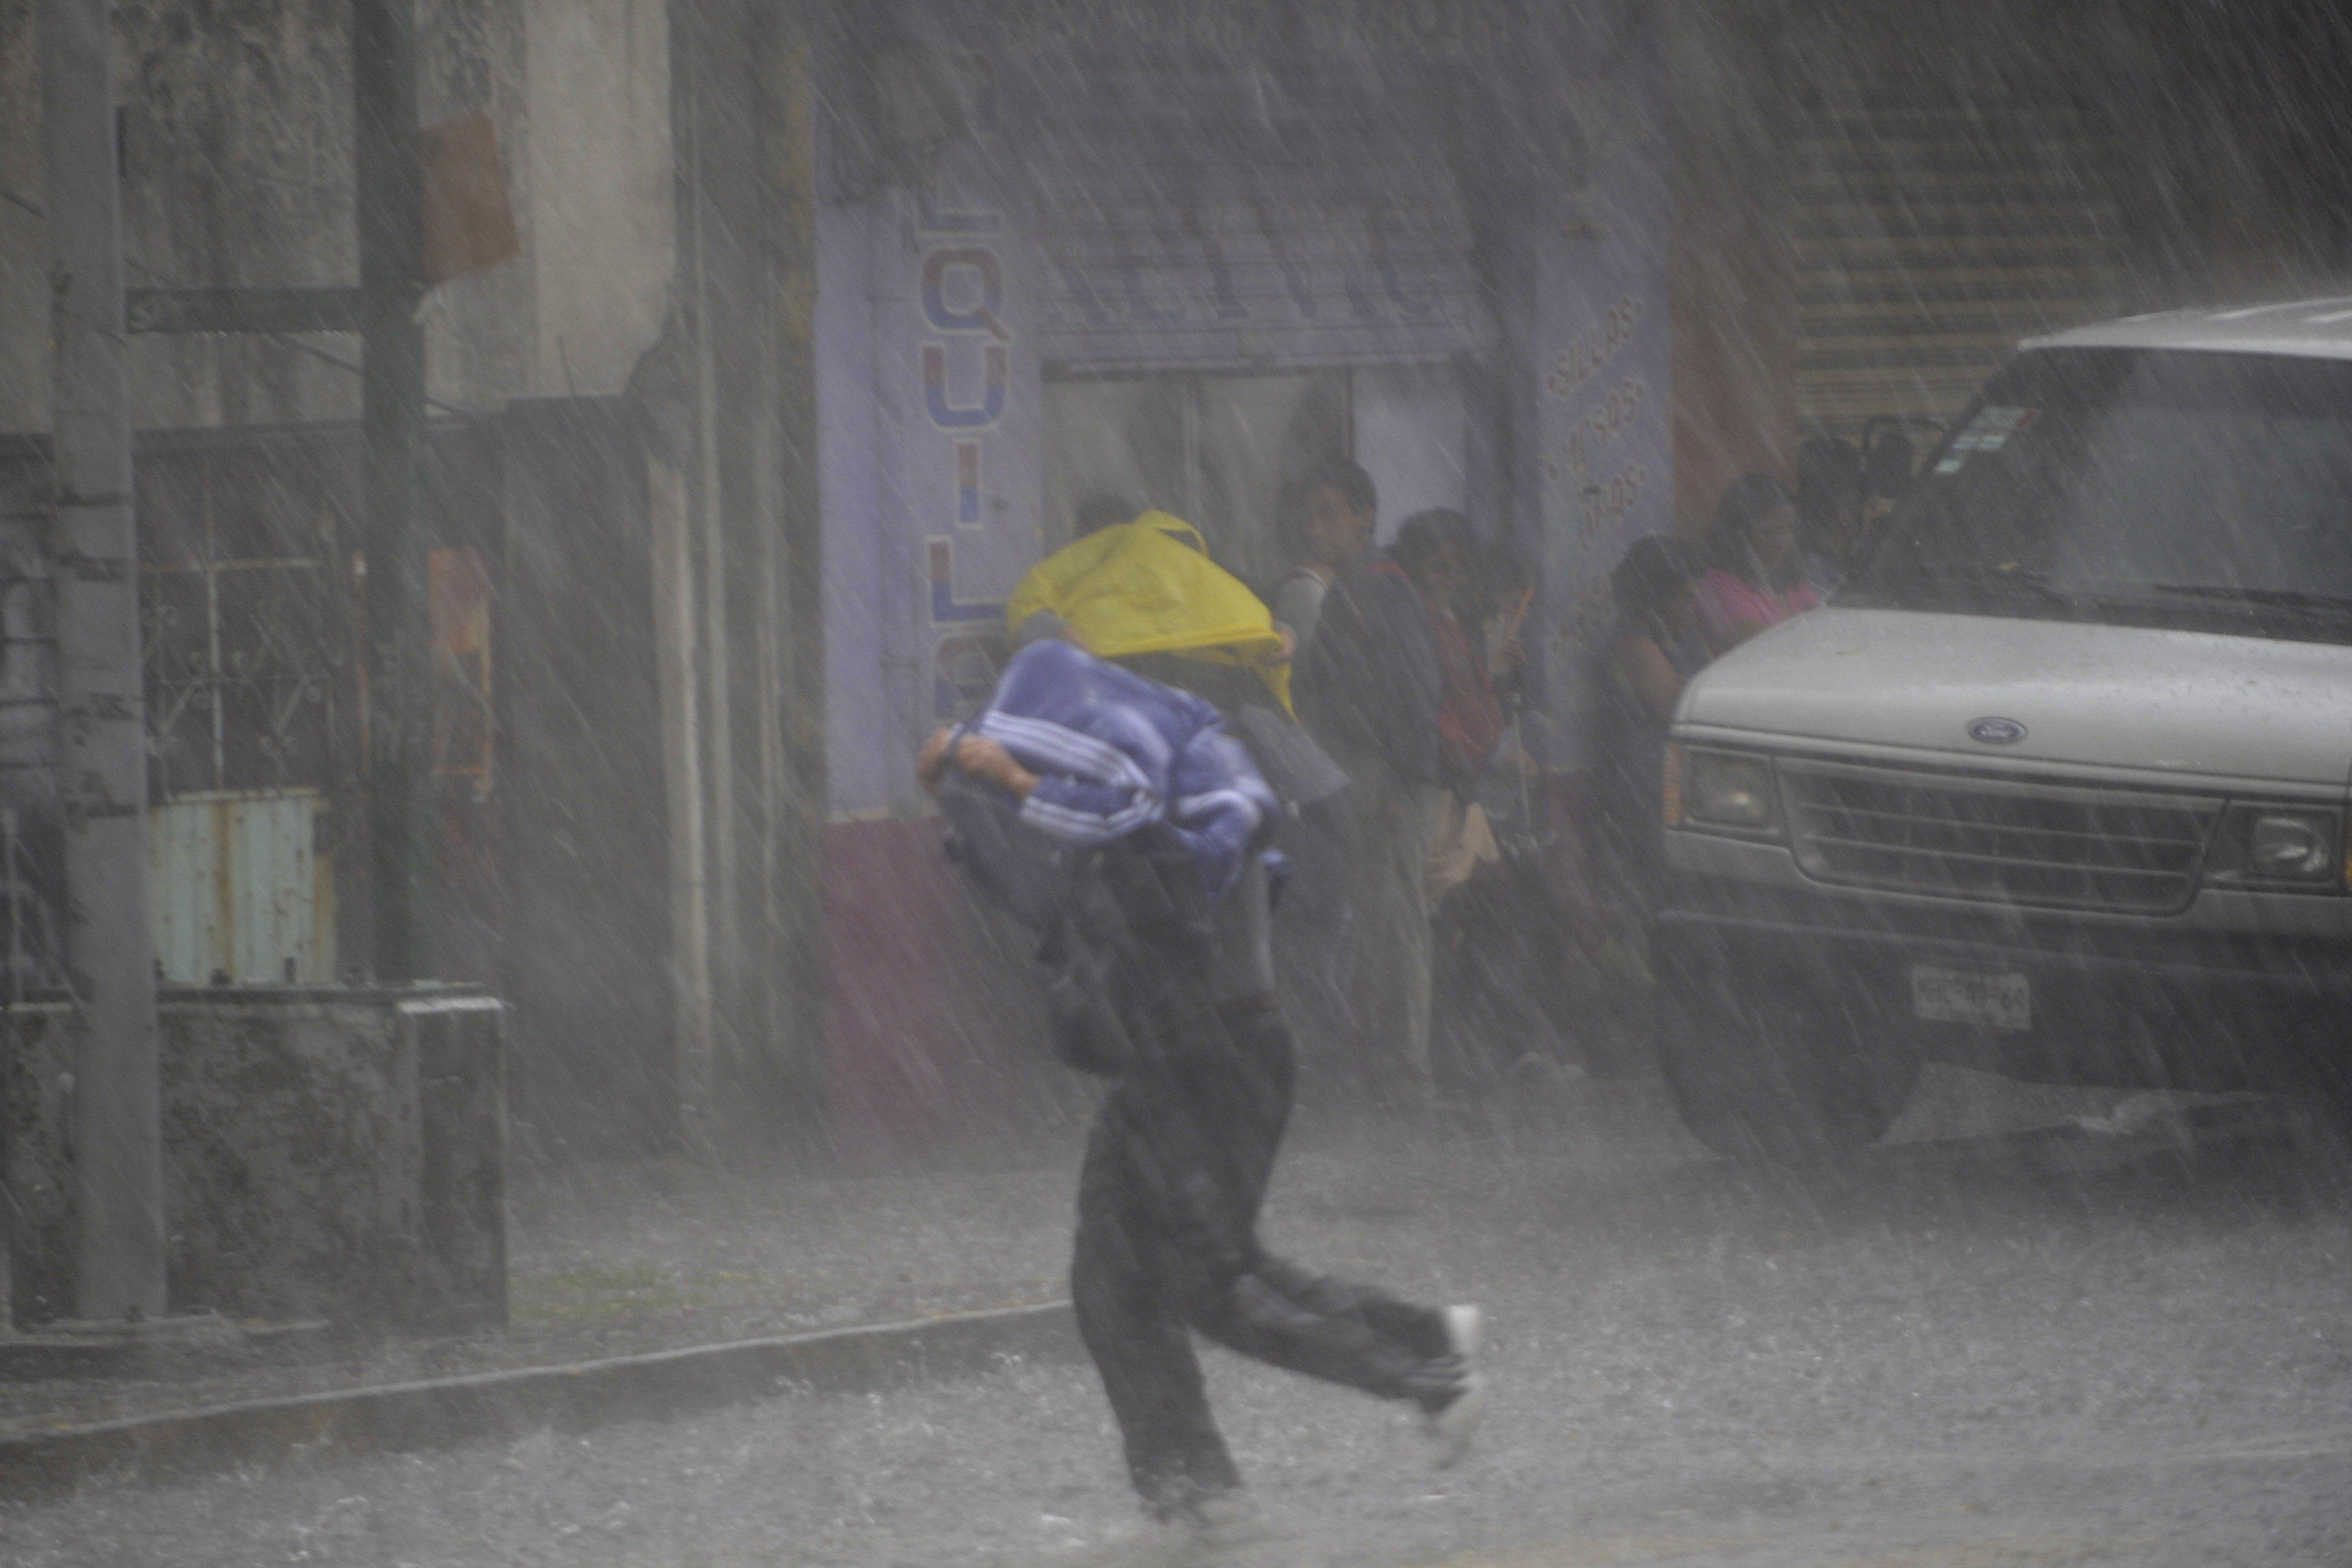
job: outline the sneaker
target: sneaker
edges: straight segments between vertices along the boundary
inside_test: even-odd
[[[1456,1304],[1444,1309],[1442,1313],[1449,1351],[1467,1366],[1473,1366],[1483,1350],[1483,1312],[1476,1305]]]
[[[1450,1468],[1463,1458],[1485,1416],[1489,1387],[1485,1373],[1473,1370],[1464,1373],[1444,1403],[1426,1414],[1426,1426],[1437,1447],[1434,1463],[1438,1469]]]
[[[1267,1538],[1273,1533],[1248,1496],[1239,1488],[1213,1489],[1182,1485],[1145,1502],[1147,1514],[1159,1525],[1183,1535],[1202,1546],[1221,1550]]]
[[[1221,1554],[1244,1546],[1274,1539],[1276,1531],[1248,1496],[1237,1490],[1206,1496],[1194,1505],[1182,1525],[1198,1547]]]
[[[1444,1309],[1442,1315],[1449,1352],[1460,1370],[1450,1389],[1436,1405],[1424,1407],[1426,1427],[1437,1445],[1436,1468],[1447,1469],[1462,1458],[1485,1415],[1488,1394],[1488,1382],[1478,1363],[1483,1345],[1483,1312],[1475,1305],[1459,1304]]]

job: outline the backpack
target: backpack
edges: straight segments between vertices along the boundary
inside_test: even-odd
[[[1040,937],[1035,957],[1042,972],[1052,1052],[1063,1065],[1097,1077],[1121,1078],[1135,1065],[1137,1050],[1124,1020],[1135,1005],[1139,964],[1203,970],[1214,932],[1211,908],[1191,854],[1171,831],[1155,824],[1098,848],[1076,848],[1061,845],[1022,819],[1012,797],[950,765],[942,775],[938,799],[950,827],[945,850],[989,899]]]

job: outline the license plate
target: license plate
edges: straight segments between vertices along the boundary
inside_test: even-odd
[[[1910,970],[1915,1013],[1921,1019],[2020,1031],[2031,1027],[2031,994],[2029,978],[2023,973],[1954,970],[1917,963]]]

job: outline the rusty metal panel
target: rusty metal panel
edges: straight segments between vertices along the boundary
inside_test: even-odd
[[[424,175],[422,213],[424,279],[429,288],[520,255],[520,241],[491,117],[478,111],[422,129],[420,135]]]
[[[217,872],[221,850],[218,816],[205,802],[185,801],[150,808],[152,879],[155,902],[155,947],[164,978],[185,984],[202,984],[215,967],[216,936],[225,923],[218,908],[221,879]]]
[[[320,852],[320,821],[330,807],[323,791],[210,791],[175,797],[150,810],[151,857],[156,897],[156,949],[166,981],[202,985],[222,975],[236,984],[324,984],[333,980],[336,962],[334,877],[331,855]]]

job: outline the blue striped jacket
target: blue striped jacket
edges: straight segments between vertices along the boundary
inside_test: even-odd
[[[1253,851],[1262,848],[1276,822],[1277,800],[1241,744],[1225,731],[1220,713],[1206,701],[1092,657],[1069,643],[1048,639],[1023,648],[1008,663],[988,707],[964,728],[996,741],[1041,780],[1019,812],[1022,818],[1055,839],[1076,845],[1102,845],[1158,822],[1179,834],[1197,863],[1211,898],[1222,898]]]

